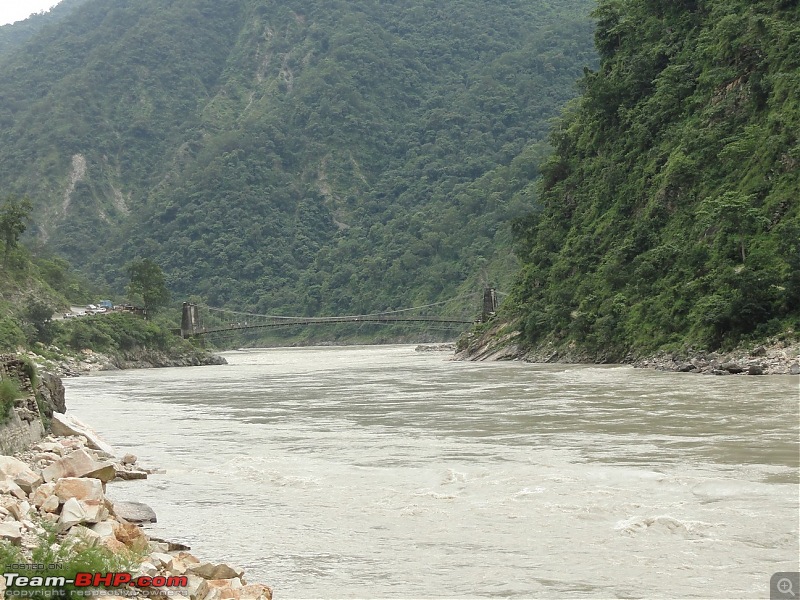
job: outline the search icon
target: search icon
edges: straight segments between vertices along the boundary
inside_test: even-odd
[[[770,600],[799,600],[798,595],[800,592],[800,572],[778,572],[773,574],[770,580]]]
[[[776,586],[779,592],[783,594],[787,594],[794,598],[797,596],[793,591],[793,586],[792,581],[788,578],[784,577],[784,578],[779,579]]]

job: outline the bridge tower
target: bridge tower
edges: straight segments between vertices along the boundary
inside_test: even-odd
[[[497,296],[495,288],[484,288],[483,306],[481,316],[481,322],[487,322],[496,313],[497,307]]]
[[[182,306],[181,337],[185,339],[191,337],[197,333],[200,327],[198,307],[195,303],[184,302]]]

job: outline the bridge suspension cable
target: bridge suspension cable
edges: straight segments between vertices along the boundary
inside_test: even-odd
[[[475,317],[429,314],[430,309],[447,305],[462,304],[466,300],[477,297],[480,293],[474,292],[465,294],[446,300],[408,308],[388,310],[363,314],[319,317],[276,315],[262,314],[215,307],[193,303],[184,303],[180,334],[184,337],[217,333],[295,325],[349,323],[372,324],[388,324],[408,322],[425,323],[429,326],[435,324],[451,326],[468,324],[476,321]],[[489,288],[483,292],[483,308],[480,319],[484,319],[496,309],[495,290]],[[201,318],[200,308],[208,315],[209,319]],[[410,314],[415,312],[424,314]]]
[[[303,319],[316,319],[333,318],[337,319],[378,316],[396,314],[420,310],[453,303],[462,300],[477,297],[480,293],[475,292],[468,294],[463,294],[457,297],[443,301],[402,309],[397,309],[354,315],[346,315],[330,317],[321,317],[295,316],[261,314],[222,308],[214,307],[206,305],[201,305],[204,309],[215,312],[272,319],[284,319],[288,320]]]

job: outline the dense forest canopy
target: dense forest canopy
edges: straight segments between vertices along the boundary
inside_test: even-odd
[[[601,0],[595,14],[599,22],[595,38],[602,65],[597,71],[587,70],[582,80],[583,95],[570,105],[552,136],[554,153],[543,169],[542,211],[517,223],[518,251],[525,264],[513,298],[526,341],[532,345],[548,342],[581,347],[601,358],[612,359],[658,348],[721,348],[800,328],[800,8],[796,0]]]
[[[18,49],[45,27],[50,25],[54,25],[69,15],[76,8],[88,0],[62,0],[49,11],[33,14],[28,18],[13,24],[0,25],[0,61],[8,54]]]
[[[544,155],[549,122],[578,91],[575,82],[596,57],[592,44],[591,0],[524,1],[430,0],[363,1],[275,0],[86,0],[56,24],[45,27],[0,61],[0,186],[31,198],[37,209],[34,229],[38,240],[118,289],[124,288],[126,263],[148,257],[163,267],[175,298],[194,296],[213,304],[283,314],[333,314],[367,312],[430,302],[457,295],[460,287],[510,281],[517,266],[510,256],[509,222],[534,207],[533,183]]]

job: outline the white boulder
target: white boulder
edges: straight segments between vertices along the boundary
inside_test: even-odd
[[[87,445],[91,448],[104,452],[112,456],[115,454],[115,450],[96,433],[92,428],[78,420],[77,418],[58,413],[54,413],[52,418],[51,427],[53,434],[61,436],[83,436],[86,440]]]
[[[86,520],[87,516],[83,507],[79,501],[74,498],[69,498],[64,504],[59,520],[59,522],[65,530]]]
[[[104,501],[103,484],[99,479],[82,477],[68,477],[59,479],[56,483],[54,491],[55,494],[61,502],[65,502],[70,498],[75,498],[81,501],[88,501],[90,500],[100,502]]]
[[[77,449],[66,456],[55,462],[42,471],[43,478],[47,482],[54,481],[62,478],[71,477],[84,477],[95,478],[105,482],[112,480],[115,476],[116,472],[112,463],[108,462],[101,462],[97,461],[83,449]]]
[[[17,522],[2,522],[0,525],[0,539],[9,541],[14,545],[20,545],[22,540],[21,524]]]

